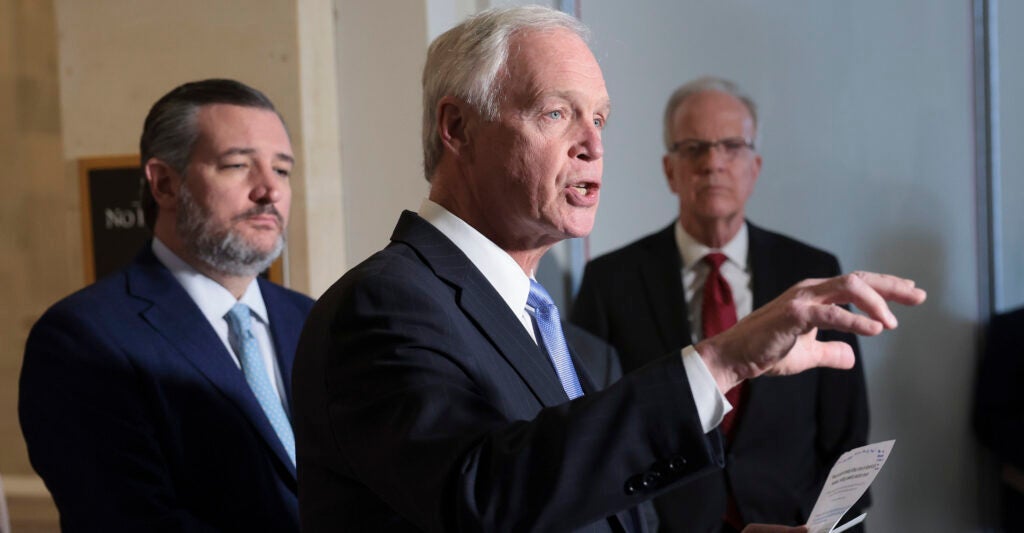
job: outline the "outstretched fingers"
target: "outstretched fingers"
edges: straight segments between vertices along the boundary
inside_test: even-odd
[[[817,299],[821,304],[852,304],[862,311],[864,315],[852,313],[836,306],[819,306],[812,310],[813,325],[828,329],[837,329],[863,335],[877,335],[883,329],[894,329],[899,323],[886,302],[890,301],[906,305],[918,305],[926,299],[926,292],[918,288],[912,280],[885,274],[859,271],[834,278],[807,288],[817,294]]]
[[[834,278],[804,280],[768,304],[756,310],[733,327],[714,337],[703,340],[695,347],[722,391],[728,391],[739,380],[752,378],[763,373],[792,375],[814,367],[851,368],[854,364],[854,355],[848,344],[836,342],[820,342],[815,338],[816,328],[834,330],[869,336],[897,327],[897,321],[887,302],[916,305],[925,301],[926,293],[915,286],[913,281],[895,276],[866,272],[856,272]],[[851,304],[862,310],[863,315],[844,308],[841,304]]]
[[[836,304],[817,304],[809,306],[807,313],[807,320],[810,325],[823,329],[842,331],[859,335],[870,336],[878,335],[886,326],[880,321],[865,315],[858,314]]]

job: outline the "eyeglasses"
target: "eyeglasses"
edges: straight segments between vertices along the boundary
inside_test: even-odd
[[[717,147],[721,148],[721,152],[728,160],[732,160],[742,151],[746,149],[754,150],[754,143],[738,136],[711,141],[691,139],[676,142],[671,145],[670,152],[674,152],[684,159],[695,160],[710,152],[710,150]]]

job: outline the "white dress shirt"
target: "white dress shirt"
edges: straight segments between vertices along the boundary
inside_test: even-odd
[[[703,288],[711,267],[702,259],[710,253],[717,252],[724,254],[728,259],[720,266],[720,272],[730,287],[737,312],[737,319],[741,319],[751,313],[753,305],[752,299],[751,274],[748,264],[749,239],[747,225],[744,223],[733,239],[719,249],[707,247],[686,232],[678,220],[675,225],[675,234],[677,247],[681,254],[682,276],[691,334],[691,342],[695,343],[702,340],[702,314]]]
[[[495,289],[517,317],[531,337],[537,342],[534,331],[533,320],[526,309],[530,286],[530,279],[515,260],[507,253],[471,226],[441,206],[424,198],[418,214],[452,241],[469,259]]]
[[[157,238],[153,238],[152,251],[163,265],[168,268],[199,308],[223,343],[228,353],[236,365],[241,369],[241,364],[228,339],[228,324],[225,317],[236,303],[246,304],[253,311],[252,332],[259,345],[268,377],[282,403],[287,407],[287,400],[281,392],[284,388],[277,362],[276,353],[270,334],[269,318],[259,285],[255,279],[250,283],[242,297],[238,300],[223,286],[199,272],[175,254]]]
[[[735,236],[720,249],[711,248],[699,242],[684,230],[681,221],[677,220],[675,226],[675,239],[681,258],[682,269],[681,273],[691,335],[691,342],[695,344],[702,339],[702,306],[704,285],[711,268],[703,259],[708,253],[719,252],[728,258],[720,267],[720,272],[730,287],[736,307],[738,320],[750,314],[753,306],[752,298],[751,273],[748,265],[749,235],[747,224],[743,224]],[[698,401],[697,405],[705,431],[709,431],[720,423],[725,414],[732,410],[732,406],[717,387],[705,365],[700,365],[714,385],[713,390],[701,383],[701,392],[694,390],[695,400],[699,393],[705,395],[707,403],[703,405]],[[683,350],[685,361],[689,347]],[[691,367],[687,366],[687,373],[691,373]]]
[[[524,328],[536,343],[532,318],[526,310],[530,284],[530,279],[510,255],[480,233],[474,228],[441,206],[427,199],[423,199],[418,215],[435,227],[458,247],[496,290],[512,311],[520,320]],[[717,388],[717,384],[697,352],[690,346],[682,351],[683,363],[704,431],[708,432],[718,425],[730,407],[724,396]]]

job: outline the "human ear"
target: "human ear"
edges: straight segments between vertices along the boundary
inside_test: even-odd
[[[670,189],[674,194],[678,194],[673,176],[673,170],[671,158],[671,154],[665,154],[662,159],[663,167],[663,171],[665,175],[668,185]]]
[[[470,139],[467,114],[463,111],[467,107],[466,103],[447,95],[438,102],[437,119],[437,126],[439,135],[444,146],[456,156],[461,155],[470,146]]]
[[[145,162],[144,169],[150,192],[156,203],[162,209],[173,209],[177,204],[178,190],[180,186],[180,176],[164,161],[154,157]]]

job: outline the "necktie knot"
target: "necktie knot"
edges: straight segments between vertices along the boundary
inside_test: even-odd
[[[251,310],[246,304],[240,303],[236,303],[230,310],[225,317],[228,322],[230,327],[240,334],[251,331]]]
[[[726,255],[718,252],[713,252],[704,256],[703,260],[710,265],[713,270],[719,270],[722,264],[728,259]]]
[[[536,313],[548,317],[554,313],[557,317],[557,308],[554,304],[552,299],[543,286],[534,280],[530,280],[530,289],[527,304],[534,308]]]

